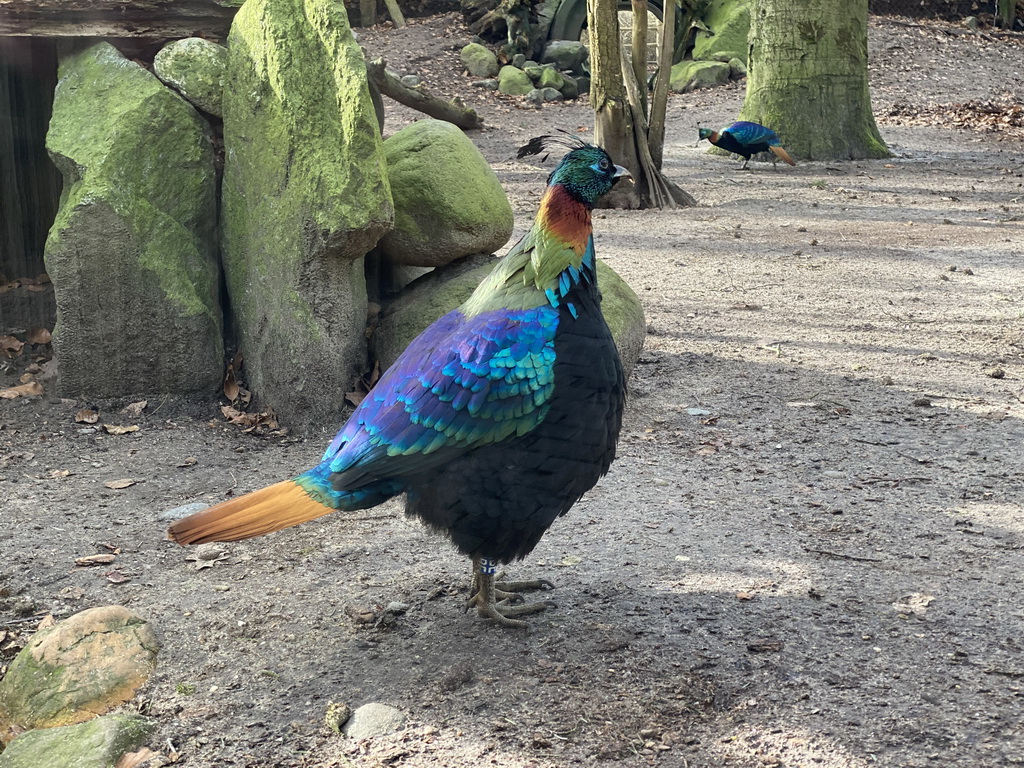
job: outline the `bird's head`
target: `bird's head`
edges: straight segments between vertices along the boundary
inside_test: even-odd
[[[702,128],[704,127],[698,129],[698,141],[705,139],[711,139],[715,131],[709,128]]]
[[[560,137],[545,136],[535,138],[519,150],[518,158],[530,154],[537,154],[549,148],[552,143],[568,146],[570,150],[562,159],[548,177],[548,186],[560,185],[574,198],[588,207],[592,209],[600,197],[607,193],[620,178],[630,176],[629,172],[621,166],[615,164],[604,149],[587,143],[575,137],[564,139]]]

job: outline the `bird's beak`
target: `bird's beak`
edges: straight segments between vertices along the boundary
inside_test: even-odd
[[[632,179],[630,172],[625,168],[619,165],[615,165],[615,172],[613,175],[614,179],[625,177]]]

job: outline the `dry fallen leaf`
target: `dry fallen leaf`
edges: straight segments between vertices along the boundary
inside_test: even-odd
[[[123,426],[119,425],[103,424],[102,427],[108,434],[115,435],[120,435],[139,431],[140,427],[137,425]]]
[[[160,758],[162,761],[162,756],[145,747],[138,751],[123,754],[117,762],[115,768],[135,768],[155,758]]]
[[[0,336],[0,353],[9,358],[18,357],[25,344],[13,336],[6,336]]]
[[[148,400],[142,400],[140,401],[134,402],[124,407],[120,412],[122,415],[126,415],[132,418],[138,418],[148,405]]]
[[[735,594],[736,598],[742,601],[748,601],[753,599],[753,596],[749,593],[745,591],[740,591]]]
[[[92,408],[87,408],[78,411],[75,415],[74,420],[77,423],[93,424],[97,422],[99,418],[99,414],[97,410]]]
[[[116,490],[127,488],[137,483],[135,480],[128,478],[104,482],[105,487]]]
[[[105,576],[108,581],[115,584],[125,583],[131,580],[130,578],[121,572],[116,570],[105,573]]]
[[[75,564],[79,566],[83,566],[87,567],[92,566],[109,564],[114,562],[117,556],[113,554],[96,554],[75,559]]]
[[[180,468],[182,468],[196,465],[198,462],[197,458],[193,456],[188,456],[181,462],[177,466]]]
[[[30,329],[26,336],[28,343],[33,344],[46,344],[50,343],[52,339],[52,335],[50,331],[43,327],[36,326]]]
[[[0,398],[7,399],[12,399],[23,396],[42,395],[44,391],[43,387],[37,380],[0,390]]]

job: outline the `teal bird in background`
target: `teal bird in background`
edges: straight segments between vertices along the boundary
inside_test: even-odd
[[[744,161],[740,169],[746,169],[749,159],[755,154],[768,151],[791,166],[796,166],[795,161],[781,145],[779,137],[773,130],[757,123],[742,121],[738,121],[717,131],[706,128],[699,128],[699,140],[708,139],[713,145],[743,157]]]

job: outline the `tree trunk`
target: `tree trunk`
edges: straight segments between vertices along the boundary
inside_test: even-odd
[[[671,72],[673,62],[676,21],[676,2],[666,2],[663,8],[662,24],[659,35],[658,66],[652,93],[648,136],[651,154],[654,161],[659,169],[662,165],[665,130],[665,123]]]
[[[647,68],[648,0],[631,0],[631,6],[632,12],[631,55],[633,71],[635,77],[640,86],[641,105],[644,113],[647,114]]]
[[[997,20],[1002,28],[1012,30],[1016,12],[1017,0],[997,0]]]
[[[784,0],[753,0],[748,55],[747,89],[741,119],[763,124],[779,133],[782,144],[799,160],[882,158],[890,154],[879,133],[871,109],[867,75],[867,20],[868,0],[806,0],[800,4]]]
[[[621,72],[621,55],[616,0],[588,0],[588,24],[591,43],[591,87],[590,98],[595,114],[595,142],[606,150],[616,162],[637,175],[640,165],[633,136],[633,127]],[[611,207],[636,207],[639,203],[635,190],[620,183],[605,199],[605,204]]]

